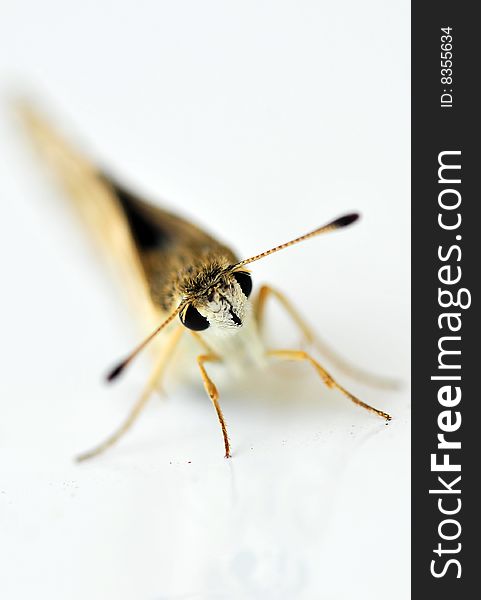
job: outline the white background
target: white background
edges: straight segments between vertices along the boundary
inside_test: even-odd
[[[96,599],[405,599],[409,597],[409,12],[408,2],[358,1],[133,2],[0,0],[0,83],[3,101],[0,118],[0,235],[1,249],[0,594],[1,598]],[[225,461],[217,420],[201,387],[169,381],[165,399],[154,398],[135,429],[115,449],[87,465],[75,466],[71,456],[99,441],[121,421],[145,382],[148,355],[116,387],[103,386],[101,374],[140,338],[132,318],[69,213],[61,195],[41,170],[12,120],[5,100],[20,90],[37,95],[73,137],[138,190],[191,217],[247,256],[298,235],[348,210],[361,210],[364,219],[350,229],[308,242],[253,265],[254,282],[269,281],[286,292],[325,339],[355,363],[405,382],[401,392],[374,390],[338,375],[354,393],[394,415],[390,426],[325,388],[307,366],[283,364],[232,386],[221,386],[221,398],[233,445],[233,460]],[[270,335],[284,346],[297,346],[300,338],[280,310],[271,307]]]

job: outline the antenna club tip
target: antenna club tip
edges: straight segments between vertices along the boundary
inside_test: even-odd
[[[125,366],[125,362],[123,362],[119,364],[114,368],[107,374],[106,379],[107,382],[111,382],[115,380],[122,372]]]
[[[349,213],[333,221],[332,225],[337,227],[339,228],[348,226],[360,219],[360,214],[358,213]]]

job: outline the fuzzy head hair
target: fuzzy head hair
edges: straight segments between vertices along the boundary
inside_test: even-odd
[[[233,270],[231,265],[226,265],[216,261],[206,261],[201,269],[198,269],[196,273],[186,273],[187,276],[178,278],[182,281],[181,291],[185,306],[179,313],[181,322],[188,328],[195,331],[200,331],[210,328],[213,332],[228,334],[237,331],[243,324],[249,313],[249,305],[248,298],[252,289],[252,283],[249,273],[245,270],[237,271]]]

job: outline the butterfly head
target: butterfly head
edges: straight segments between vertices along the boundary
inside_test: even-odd
[[[185,306],[179,313],[180,320],[185,327],[194,331],[203,331],[208,329],[220,333],[233,333],[242,327],[250,312],[250,305],[248,299],[252,290],[252,282],[250,274],[245,270],[233,270],[229,268],[214,270],[204,269],[189,281],[185,289]]]

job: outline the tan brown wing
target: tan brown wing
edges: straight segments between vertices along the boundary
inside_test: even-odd
[[[179,270],[195,263],[199,258],[210,254],[221,255],[233,262],[237,259],[231,251],[202,230],[184,219],[138,198],[106,173],[102,172],[80,152],[70,146],[39,112],[31,104],[21,103],[19,111],[33,139],[54,170],[67,191],[78,214],[82,217],[103,253],[119,272],[133,300],[136,312],[146,315],[149,324],[163,312],[170,310],[175,295],[173,282]]]
[[[148,328],[162,316],[157,306],[152,302],[147,281],[123,210],[111,188],[98,173],[96,167],[80,152],[73,148],[34,106],[24,101],[17,104],[17,111],[40,154],[46,159],[70,198],[72,207],[84,223],[99,249],[108,263],[120,278],[128,300],[144,326]]]

